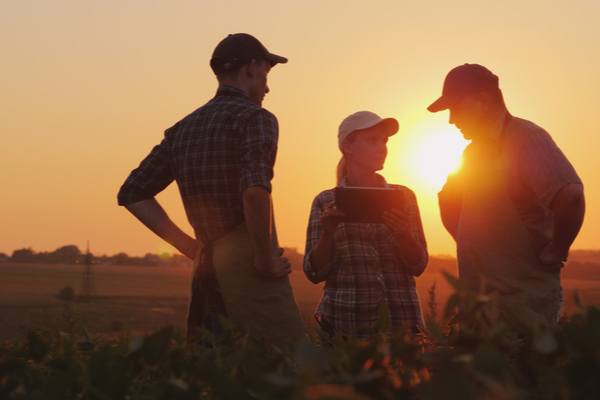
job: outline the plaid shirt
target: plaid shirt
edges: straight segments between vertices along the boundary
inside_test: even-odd
[[[177,181],[187,216],[197,235],[205,242],[213,242],[222,237],[245,220],[241,193],[246,187],[263,186],[270,192],[278,140],[278,124],[275,116],[266,110],[254,104],[244,92],[229,86],[221,86],[213,99],[165,131],[165,137],[129,176],[121,188],[118,197],[118,205],[125,205],[152,198],[167,187],[173,180]]]
[[[326,281],[321,301],[315,313],[317,320],[325,319],[338,331],[346,333],[353,328],[365,327],[377,332],[379,305],[385,299],[389,308],[391,325],[396,326],[407,324],[412,327],[423,324],[422,315],[414,277],[422,274],[428,261],[427,247],[416,198],[413,192],[406,187],[397,185],[388,185],[401,188],[405,192],[406,210],[411,218],[411,233],[421,247],[421,259],[416,265],[409,265],[402,257],[398,246],[391,230],[384,224],[350,223],[340,223],[334,234],[330,263],[323,269],[317,272],[311,267],[310,256],[320,238],[322,229],[320,219],[322,213],[330,202],[335,200],[333,189],[321,192],[313,201],[307,234],[307,239],[304,262],[304,271],[309,280],[314,283]],[[383,179],[384,186],[388,186]]]

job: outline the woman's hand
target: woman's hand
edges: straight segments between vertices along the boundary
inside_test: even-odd
[[[384,211],[383,214],[384,223],[391,229],[395,237],[400,238],[404,237],[408,234],[411,234],[410,229],[410,219],[409,215],[405,212],[397,209],[392,209],[391,212]]]
[[[340,217],[345,215],[342,211],[335,209],[335,201],[333,201],[328,204],[326,208],[321,215],[320,220],[324,234],[332,236],[336,229],[340,221]]]
[[[401,211],[396,209],[392,209],[391,212],[384,212],[383,215],[384,222],[392,231],[397,243],[398,247],[403,258],[410,267],[416,265],[421,261],[422,255],[422,251],[421,246],[415,239],[410,229],[410,217],[405,211]],[[422,270],[414,275],[417,276],[422,273]]]

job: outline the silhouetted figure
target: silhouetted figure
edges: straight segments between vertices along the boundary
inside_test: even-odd
[[[378,317],[381,304],[387,302],[391,325],[396,326],[407,324],[414,329],[419,325],[423,325],[422,314],[414,277],[422,274],[428,261],[427,248],[415,194],[405,186],[388,184],[377,172],[383,168],[387,153],[387,139],[398,131],[398,122],[392,118],[382,119],[372,112],[362,111],[348,116],[339,126],[338,144],[343,156],[338,166],[337,185],[344,186],[382,188],[397,187],[403,192],[404,204],[383,214],[384,223],[339,222],[344,213],[336,208],[334,189],[322,191],[313,201],[307,234],[307,239],[304,263],[304,271],[309,280],[314,283],[325,281],[324,294],[314,315],[323,329],[331,335],[336,331],[346,335],[353,329],[363,327],[369,330],[358,332],[361,338],[369,337],[369,331],[378,332]]]
[[[460,168],[451,174],[439,194],[439,205],[443,224],[456,241],[460,278],[466,282],[471,290],[479,292],[484,274],[485,292],[497,291],[501,296],[501,307],[530,326],[557,321],[562,305],[562,290],[560,282],[560,272],[569,250],[582,224],[585,208],[582,182],[570,163],[545,130],[529,121],[511,116],[505,105],[497,76],[481,65],[465,64],[452,69],[445,79],[442,96],[427,108],[431,113],[448,109],[450,113],[449,123],[455,125],[470,143],[464,151]]]
[[[118,195],[119,204],[124,206],[149,228],[195,262],[188,322],[188,340],[196,336],[196,326],[203,326],[219,333],[218,313],[247,325],[251,334],[276,342],[295,340],[304,335],[304,329],[287,275],[291,272],[291,266],[278,245],[271,205],[271,183],[278,142],[278,122],[273,114],[261,107],[264,96],[268,92],[267,75],[274,65],[287,62],[286,58],[270,53],[256,38],[247,34],[233,34],[221,41],[214,50],[210,63],[219,83],[216,97],[165,131],[165,137],[127,178]],[[194,229],[196,238],[192,238],[173,223],[154,197],[175,180],[179,188],[188,219]]]

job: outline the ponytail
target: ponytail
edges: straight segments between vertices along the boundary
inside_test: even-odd
[[[343,154],[337,166],[336,171],[336,185],[340,185],[343,179],[347,174],[347,162],[344,155]]]

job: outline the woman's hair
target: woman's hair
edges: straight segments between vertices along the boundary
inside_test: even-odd
[[[339,185],[343,179],[347,174],[347,161],[344,154],[342,152],[342,156],[337,166],[336,171],[336,185]],[[352,131],[344,140],[351,143],[356,139],[356,131]]]

